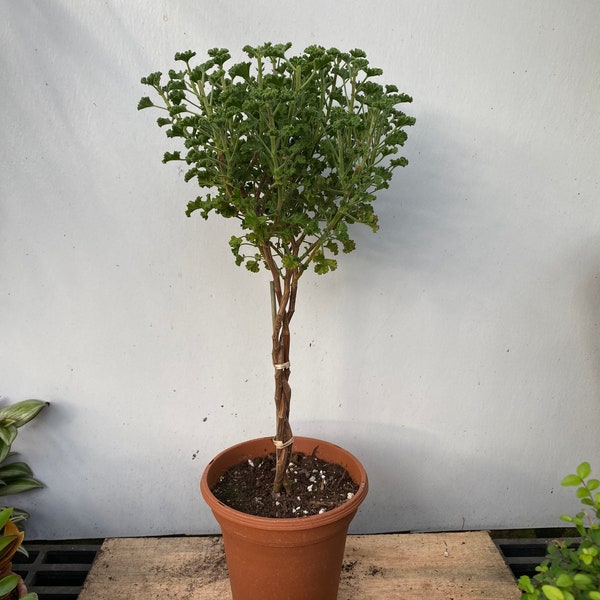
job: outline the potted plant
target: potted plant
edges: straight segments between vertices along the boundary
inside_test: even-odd
[[[275,436],[238,445],[213,459],[202,477],[202,492],[222,527],[234,598],[328,599],[336,597],[347,526],[367,491],[367,479],[361,464],[350,454],[323,441],[293,437],[290,421],[290,323],[296,308],[299,279],[312,267],[318,275],[336,270],[339,251],[347,253],[355,249],[351,226],[362,223],[377,232],[378,220],[372,206],[376,192],[388,186],[395,168],[407,165],[407,159],[394,156],[407,138],[404,128],[415,123],[398,106],[412,100],[395,86],[376,83],[383,71],[370,66],[363,50],[342,51],[312,45],[296,56],[287,55],[291,44],[267,44],[243,49],[249,60],[225,67],[231,57],[228,49],[209,49],[207,61],[193,65],[194,51],[174,55],[182,70],[169,70],[166,82],[159,71],[141,79],[154,90],[154,100],[143,96],[137,109],[158,108],[164,113],[157,119],[169,138],[180,138],[180,148],[166,153],[162,162],[181,161],[186,165],[185,181],[195,180],[204,193],[188,203],[187,216],[197,211],[205,220],[211,213],[239,220],[240,232],[228,241],[236,263],[255,273],[264,268],[270,273],[272,320],[272,361],[274,370],[276,421]],[[216,499],[211,490],[227,470],[243,460],[251,464],[273,451],[275,456],[270,494],[279,500],[296,494],[289,472],[290,460],[300,453],[317,456],[329,462],[344,464],[357,487],[345,505],[301,519],[269,519],[233,510]],[[251,554],[242,559],[253,578],[267,559],[259,555],[258,548],[269,548],[276,566],[267,566],[260,582],[249,585],[240,578],[244,567],[234,566],[234,540],[247,542],[253,530],[259,532],[257,544],[244,550]],[[306,578],[296,579],[297,545],[311,545],[316,565],[306,568]],[[329,522],[339,515],[342,539],[328,548],[323,540],[333,537]],[[333,569],[333,583],[311,583],[321,571]],[[320,530],[320,541],[305,542],[308,528]],[[276,537],[267,538],[266,529],[275,527]]]

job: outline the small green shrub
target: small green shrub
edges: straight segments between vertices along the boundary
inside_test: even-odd
[[[523,591],[522,600],[600,600],[600,492],[595,491],[600,487],[599,479],[589,478],[591,469],[589,462],[583,462],[577,468],[575,474],[566,475],[560,485],[577,487],[576,494],[585,508],[574,516],[562,515],[560,519],[573,525],[581,537],[581,542],[573,546],[561,541],[554,541],[549,545],[546,558],[536,569],[539,573],[533,577],[523,576],[519,579],[519,588]]]

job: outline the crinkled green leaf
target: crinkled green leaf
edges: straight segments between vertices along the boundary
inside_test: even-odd
[[[250,260],[246,260],[245,265],[247,269],[251,272],[252,272],[256,273],[260,271],[260,264],[259,262],[255,260],[249,259]]]
[[[145,77],[141,78],[141,83],[145,85],[155,86],[159,86],[162,73],[157,71],[157,72],[152,73]]]
[[[155,105],[154,104],[148,96],[141,98],[137,106],[137,109],[140,110],[147,108],[153,107]]]
[[[179,161],[181,160],[180,151],[176,151],[174,152],[166,152],[163,157],[163,163],[166,163],[172,161]]]
[[[178,61],[189,62],[195,55],[196,57],[196,52],[195,52],[191,50],[186,50],[188,51],[181,52],[177,52],[174,56],[174,60]]]

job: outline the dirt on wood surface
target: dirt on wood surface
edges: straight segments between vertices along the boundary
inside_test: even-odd
[[[194,555],[188,556],[182,555],[179,562],[171,566],[167,569],[163,566],[156,566],[149,568],[149,572],[156,576],[156,580],[176,574],[183,580],[193,580],[205,586],[209,586],[222,580],[228,581],[228,574],[224,547],[220,538],[206,538],[203,544],[202,551]]]
[[[272,492],[275,469],[275,452],[267,456],[247,460],[233,467],[222,476],[212,490],[215,497],[228,506],[238,511],[257,516],[275,518],[297,518],[323,513],[343,504],[355,494],[358,488],[345,469],[340,465],[326,462],[314,456],[296,452],[292,457],[288,471],[291,487],[291,494]]]
[[[337,600],[519,600],[521,595],[513,576],[487,532],[444,532],[420,534],[351,535],[348,539]],[[172,598],[190,600],[232,600],[223,551],[223,543],[220,537],[185,537],[105,539],[78,598],[82,600],[162,600]]]

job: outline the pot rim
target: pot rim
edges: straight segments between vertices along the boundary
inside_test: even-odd
[[[233,509],[216,498],[213,494],[208,484],[208,475],[213,465],[225,455],[247,445],[266,442],[271,443],[271,437],[256,438],[236,444],[222,451],[211,460],[204,470],[200,484],[202,496],[212,510],[220,513],[223,517],[235,520],[255,528],[277,530],[305,530],[327,525],[354,513],[366,497],[368,490],[368,481],[367,474],[362,464],[353,454],[334,443],[319,439],[303,436],[296,436],[294,440],[308,442],[337,448],[345,454],[348,462],[353,461],[355,469],[359,474],[358,481],[354,480],[359,486],[353,497],[334,509],[321,514],[299,517],[274,518],[252,515]]]

